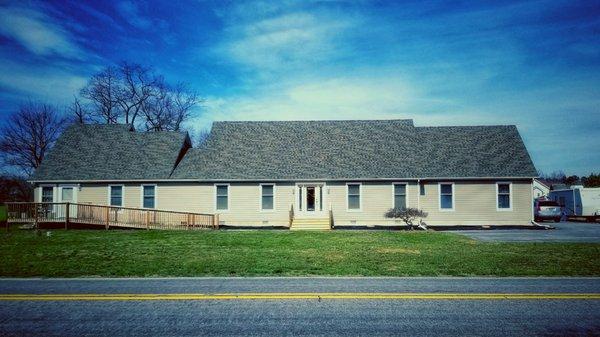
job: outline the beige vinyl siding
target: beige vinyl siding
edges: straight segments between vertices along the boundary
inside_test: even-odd
[[[190,183],[158,183],[156,191],[157,195],[156,204],[158,209],[163,209],[177,211],[186,211],[200,213],[214,213],[214,208],[212,204],[212,184]]]
[[[334,215],[334,221],[336,225],[373,225],[394,224],[393,220],[389,220],[384,217],[384,213],[393,207],[393,182],[361,182],[360,199],[361,197],[361,210],[347,210],[347,205],[346,182],[328,182],[327,187],[328,193],[327,198]],[[407,183],[407,207],[417,207],[416,190],[417,184],[413,182],[393,181],[396,183]]]
[[[425,223],[432,225],[522,225],[530,223],[532,216],[532,189],[531,181],[512,181],[512,211],[496,209],[496,181],[443,181],[454,183],[454,211],[440,210],[439,205],[439,197],[438,182],[431,181],[423,183],[425,187],[425,195],[419,195],[420,191],[416,182],[412,181],[407,184],[407,207],[419,207],[428,213]],[[346,211],[346,183],[328,183],[329,189],[329,200],[333,209],[335,225],[394,225],[402,222],[384,218],[384,213],[393,207],[393,182],[362,182],[361,197],[362,211]]]
[[[109,190],[108,185],[121,185],[124,187],[123,194],[123,207],[139,208],[141,205],[140,184],[132,183],[116,183],[112,184],[104,183],[86,183],[80,185],[80,190],[78,194],[78,203],[91,204],[108,205]]]
[[[263,226],[288,226],[289,222],[289,211],[294,199],[294,183],[276,183],[274,191],[274,210],[266,210],[264,211],[260,209],[260,200],[261,196],[259,183],[231,183],[229,186],[229,209],[223,212],[219,211],[220,221],[224,221],[225,224],[238,225]],[[214,206],[214,185],[211,190],[211,202]]]
[[[108,205],[108,189],[107,184],[80,184],[80,190],[78,194],[78,203],[87,204],[91,204]]]
[[[531,181],[462,181],[454,183],[454,211],[439,211],[439,182],[425,182],[425,196],[421,196],[421,207],[430,214],[425,222],[434,225],[517,225],[528,224],[532,219],[533,198]],[[496,182],[512,182],[511,196],[512,210],[497,210],[496,187]]]
[[[267,211],[260,210],[260,183],[231,183],[229,187],[229,211],[215,211],[215,187],[214,183],[175,182],[173,183],[156,183],[156,209],[205,213],[219,213],[221,221],[228,225],[253,226],[287,226],[289,222],[289,212],[294,196],[294,183],[275,183],[275,209]],[[109,183],[87,183],[81,185],[78,197],[80,203],[108,205]],[[123,207],[141,208],[141,183],[114,184],[124,186]]]
[[[439,200],[438,181],[428,181],[424,183],[426,195],[419,195],[419,187],[416,181],[397,181],[361,181],[361,211],[347,210],[346,182],[325,182],[323,211],[333,210],[334,224],[338,226],[349,225],[394,225],[402,222],[384,218],[384,213],[393,207],[393,183],[407,183],[407,207],[419,207],[430,214],[426,220],[429,225],[528,225],[532,218],[532,185],[531,180],[512,181],[512,211],[497,211],[496,206],[496,181],[446,181],[454,183],[454,211],[439,211]],[[205,213],[218,213],[222,222],[226,225],[253,226],[288,226],[289,210],[296,197],[294,182],[275,182],[274,199],[276,209],[267,211],[260,210],[260,183],[269,183],[265,182],[229,183],[229,210],[215,212],[215,184],[211,183],[188,182],[156,183],[156,209]],[[78,192],[78,202],[103,205],[108,205],[108,183],[82,183]],[[141,208],[141,183],[124,183],[124,207]],[[35,188],[36,198],[39,198],[40,188]]]
[[[218,213],[220,222],[226,225],[239,226],[288,226],[289,212],[294,192],[292,183],[276,183],[274,191],[274,210],[262,211],[260,207],[260,183],[230,183],[228,190],[228,210],[222,210],[216,211],[216,196],[215,183],[171,183],[158,185],[158,204],[160,209],[171,209],[181,211],[189,211],[203,213]]]

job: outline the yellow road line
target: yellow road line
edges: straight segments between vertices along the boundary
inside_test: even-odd
[[[227,293],[223,294],[0,294],[0,301],[154,301],[163,300],[170,301],[193,300],[292,300],[325,299],[370,300],[600,300],[600,293]]]

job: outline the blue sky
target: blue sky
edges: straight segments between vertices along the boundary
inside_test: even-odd
[[[186,82],[206,99],[188,126],[197,129],[209,126],[212,120],[260,120],[413,118],[417,126],[444,125],[517,124],[538,169],[547,173],[561,169],[567,173],[581,175],[600,170],[600,1],[452,2],[424,1],[230,1],[116,1],[0,2],[0,115],[10,114],[22,101],[39,100],[60,106],[66,106],[91,75],[106,65],[124,60],[151,65],[169,80]]]

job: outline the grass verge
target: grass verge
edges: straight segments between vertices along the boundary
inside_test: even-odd
[[[198,232],[144,231],[53,230],[51,236],[36,236],[33,231],[12,230],[0,233],[0,276],[10,277],[145,276],[256,276],[267,275],[296,276],[300,275],[373,276],[438,276],[442,275],[461,276],[486,275],[503,276],[600,276],[600,244],[572,243],[483,243],[452,233],[380,231],[291,232],[287,231],[205,231]]]

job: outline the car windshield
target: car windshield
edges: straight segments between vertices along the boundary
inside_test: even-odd
[[[559,206],[559,204],[555,201],[540,201],[539,204],[541,206]]]

